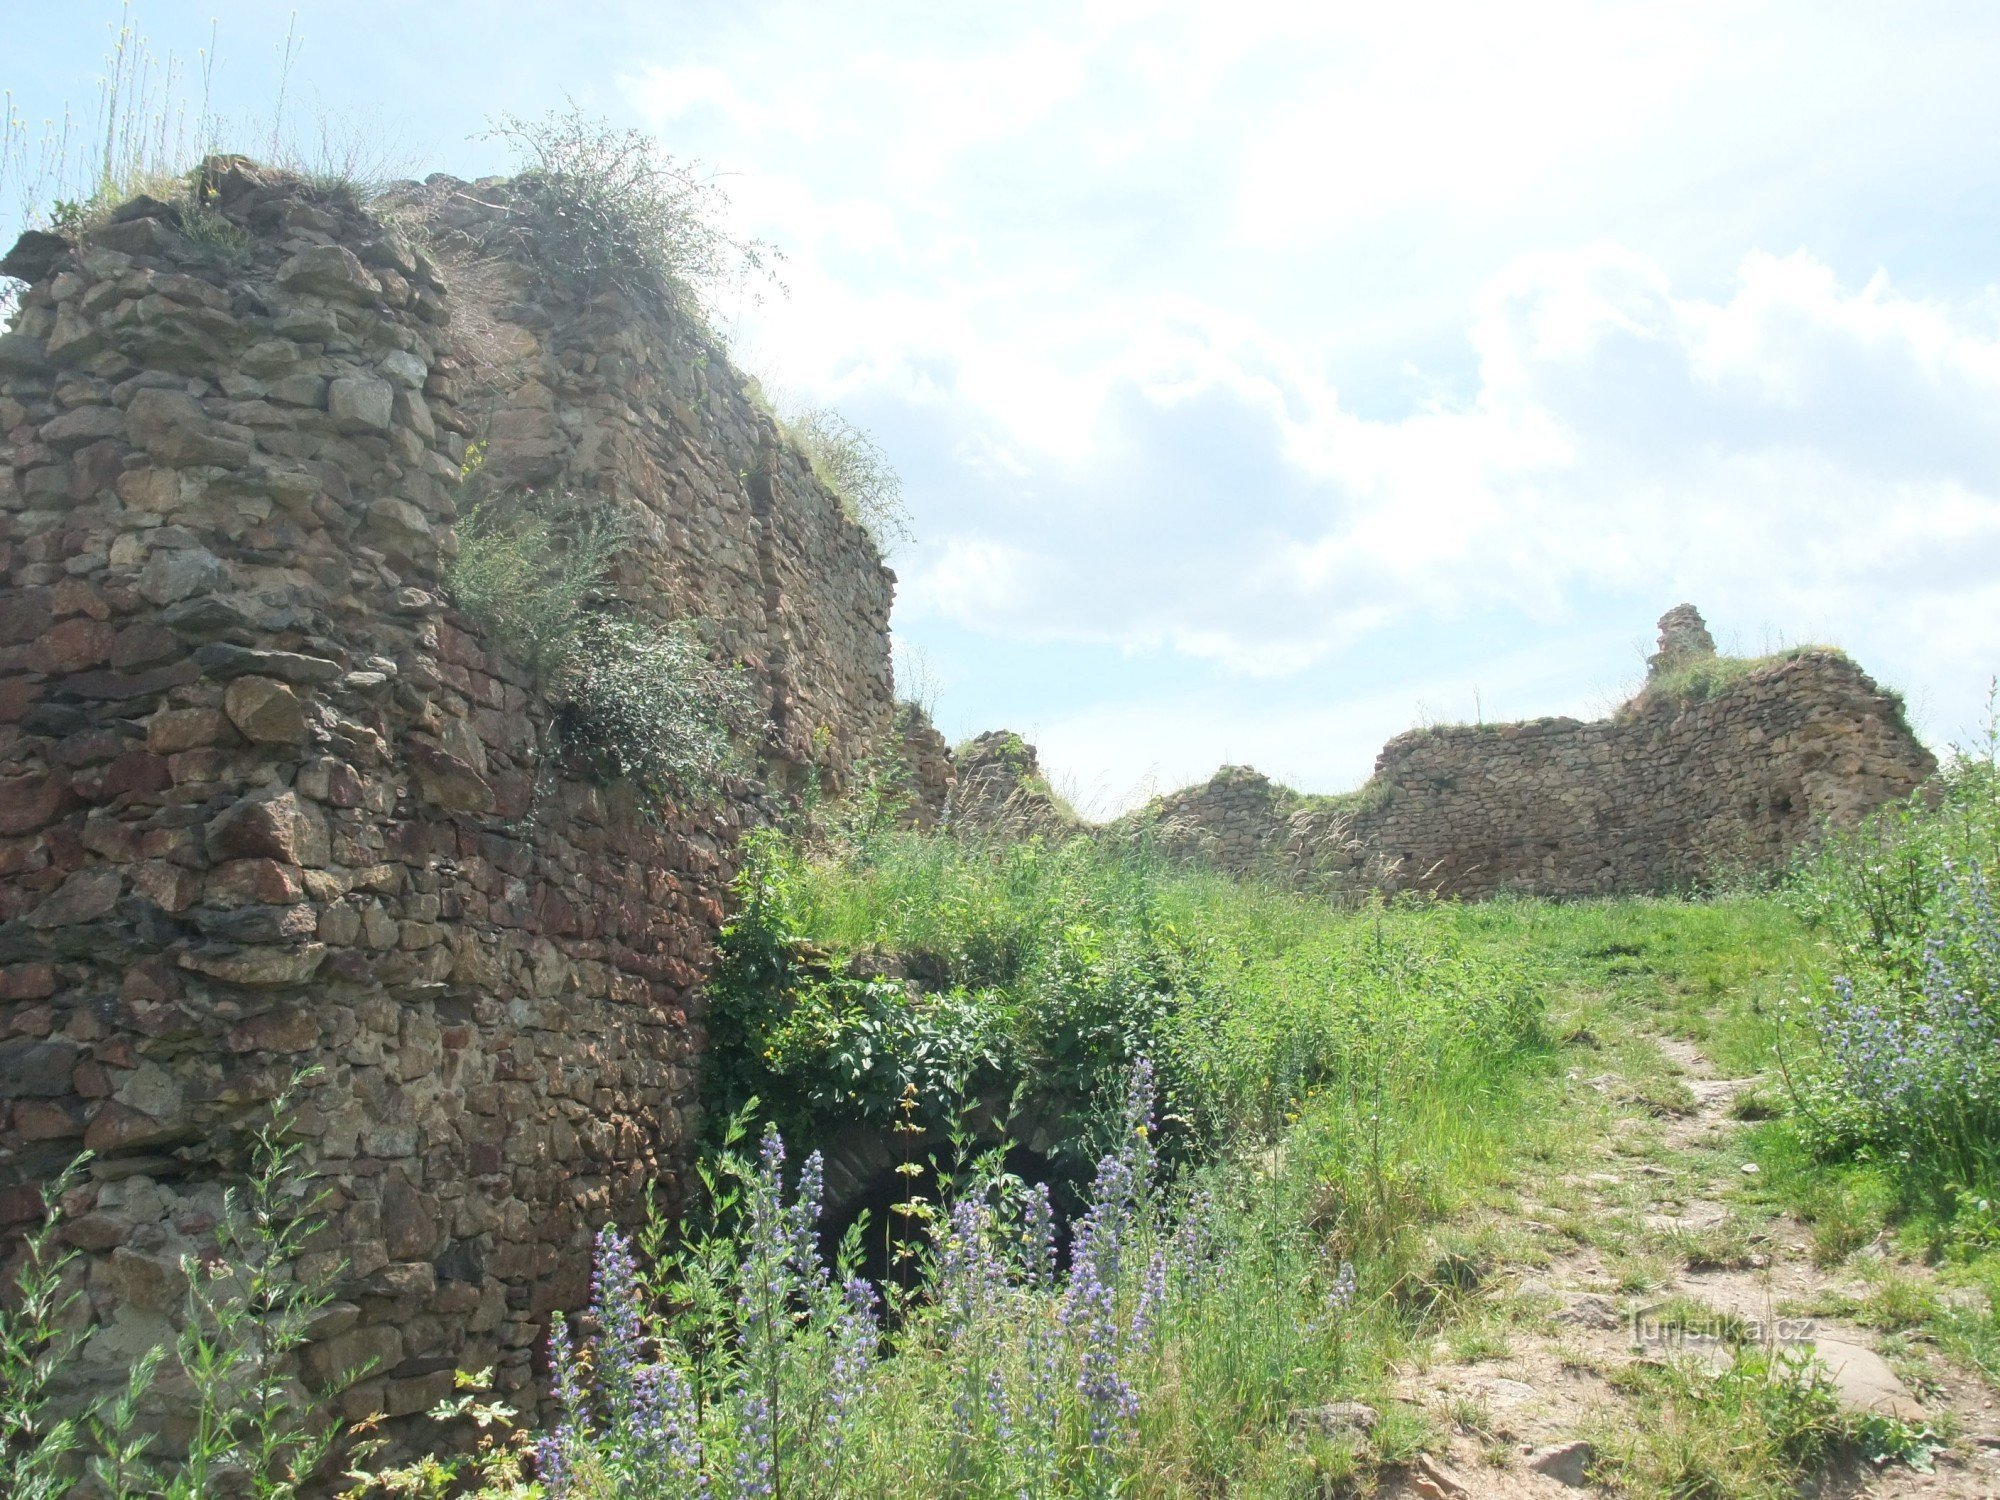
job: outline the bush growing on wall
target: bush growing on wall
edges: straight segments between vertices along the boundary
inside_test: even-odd
[[[602,582],[621,541],[619,528],[584,501],[565,492],[489,498],[474,505],[458,528],[459,551],[450,566],[447,580],[456,604],[480,622],[491,643],[544,678],[559,668],[571,652],[584,617],[601,601]]]
[[[683,621],[658,626],[594,613],[583,620],[570,652],[550,678],[548,694],[554,706],[558,753],[604,778],[628,780],[656,803],[680,798],[713,796],[741,766],[735,740],[751,728],[757,713],[747,682],[739,672],[714,666],[692,626]]]
[[[513,188],[528,211],[524,224],[528,245],[547,269],[597,291],[616,290],[640,299],[661,297],[702,319],[715,292],[733,280],[765,269],[776,257],[774,249],[761,241],[737,238],[720,226],[729,200],[721,187],[694,164],[675,159],[646,134],[588,117],[573,105],[533,120],[510,114],[499,116],[489,134],[513,148],[520,168]]]
[[[786,417],[783,424],[807,458],[820,481],[839,498],[849,518],[865,528],[883,550],[911,536],[902,499],[900,478],[879,446],[869,434],[829,407],[806,408]]]
[[[471,508],[445,579],[455,603],[478,623],[490,643],[531,669],[553,714],[545,762],[632,784],[652,803],[712,797],[742,767],[738,741],[755,735],[760,720],[749,684],[740,671],[714,663],[692,624],[642,621],[620,615],[602,585],[624,535],[614,520],[578,496],[559,494],[491,497]]]

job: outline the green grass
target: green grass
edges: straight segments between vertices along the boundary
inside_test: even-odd
[[[1633,1419],[1600,1436],[1623,1494],[1656,1500],[1788,1500],[1806,1479],[1843,1457],[1869,1462],[1899,1458],[1928,1466],[1930,1446],[1922,1434],[1893,1419],[1844,1415],[1826,1378],[1798,1357],[1744,1349],[1718,1368],[1695,1359],[1634,1363],[1613,1378],[1635,1403]]]
[[[1883,1163],[1828,1158],[1801,1128],[1777,1074],[1783,998],[1821,980],[1835,950],[1795,896],[1462,904],[1413,899],[1346,908],[1156,858],[1141,842],[976,843],[863,823],[842,828],[837,852],[768,832],[753,842],[711,997],[708,1113],[782,1125],[792,1157],[914,1120],[913,1156],[939,1159],[907,1189],[933,1233],[954,1196],[991,1205],[992,1252],[1007,1268],[976,1318],[955,1301],[947,1245],[919,1234],[890,1319],[846,1416],[837,1468],[795,1473],[787,1493],[1302,1497],[1358,1491],[1455,1433],[1510,1461],[1500,1423],[1474,1399],[1437,1410],[1395,1399],[1398,1377],[1436,1362],[1499,1363],[1550,1332],[1556,1299],[1516,1293],[1520,1272],[1585,1246],[1602,1262],[1591,1291],[1650,1298],[1688,1268],[1756,1264],[1766,1216],[1788,1208],[1805,1220],[1821,1261],[1847,1260],[1905,1211]],[[1904,1427],[1840,1416],[1818,1378],[1750,1351],[1725,1370],[1640,1362],[1614,1378],[1631,1418],[1598,1435],[1604,1477],[1635,1497],[1777,1496],[1843,1460],[1928,1460],[1929,1439]],[[1061,1207],[1081,1210],[1098,1154],[1134,1143],[1115,1107],[1133,1060],[1155,1067],[1164,1097],[1144,1144],[1167,1172],[1157,1193],[1138,1201],[1106,1304],[1127,1329],[1147,1294],[1148,1253],[1197,1230],[1199,1285],[1177,1280],[1146,1338],[1120,1334],[1119,1369],[1133,1400],[1106,1446],[1091,1443],[1082,1336],[1063,1317],[1063,1294],[1022,1269],[1015,1170],[1053,1180]],[[1993,1378],[2000,1368],[1999,1263],[1963,1225],[1938,1285],[1918,1285],[1885,1262],[1864,1295],[1820,1310],[1936,1347]],[[650,1316],[662,1349],[735,1347],[743,1286],[757,1286],[756,1231],[725,1203],[713,1230],[658,1235]],[[772,1367],[794,1417],[825,1400],[837,1312],[806,1276]],[[1674,1135],[1695,1101],[1673,1039],[1691,1041],[1724,1075],[1764,1078],[1742,1131],[1708,1146]],[[706,1374],[708,1463],[718,1479],[756,1434],[739,1421],[752,1390],[740,1365]],[[1727,1215],[1713,1226],[1653,1227],[1720,1178]],[[1320,1425],[1315,1411],[1358,1400],[1381,1414],[1370,1431]],[[647,1493],[609,1468],[576,1496]],[[1021,1446],[1032,1411],[1046,1416],[1047,1453]],[[1037,1143],[1032,1162],[994,1154],[1007,1136]]]
[[[1672,898],[1632,898],[1561,903],[1509,898],[1451,908],[1456,930],[1467,942],[1534,954],[1580,1026],[1597,1012],[1645,1020],[1665,1033],[1691,1041],[1728,1075],[1751,1075],[1772,1065],[1782,1000],[1825,963],[1823,950],[1795,911],[1774,897],[1750,896],[1707,901]]]
[[[1542,973],[1518,951],[1462,940],[1454,910],[1421,902],[1347,910],[1084,839],[991,846],[884,831],[836,860],[773,838],[758,845],[745,878],[743,915],[728,935],[711,1005],[713,1112],[727,1115],[751,1095],[784,1103],[779,1123],[806,1140],[862,1117],[887,1125],[909,1087],[930,1127],[941,1130],[969,1098],[1071,1122],[1058,1154],[1094,1160],[1087,1122],[1136,1056],[1149,1056],[1163,1078],[1169,1148],[1190,1158],[1246,1133],[1273,1140],[1312,1098],[1335,1094],[1359,1117],[1377,1095],[1421,1087],[1458,1050],[1484,1045],[1505,1057],[1541,1046]]]
[[[1809,655],[1845,656],[1839,648],[1822,644],[1802,644],[1760,657],[1707,656],[1691,658],[1662,672],[1648,681],[1636,701],[1670,699],[1693,704],[1721,696],[1745,678],[1758,670]]]

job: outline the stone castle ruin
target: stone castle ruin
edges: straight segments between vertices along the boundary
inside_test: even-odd
[[[342,1280],[304,1361],[316,1382],[368,1369],[339,1401],[345,1415],[418,1413],[449,1393],[453,1369],[495,1367],[502,1392],[523,1392],[550,1313],[583,1302],[593,1229],[681,1191],[697,1114],[704,980],[743,829],[807,779],[838,789],[864,758],[900,757],[913,792],[907,821],[1062,835],[1080,826],[1048,797],[1029,746],[995,735],[955,761],[924,717],[894,705],[887,636],[894,575],[696,320],[661,302],[587,291],[535,262],[507,183],[435,179],[404,194],[455,272],[378,217],[235,157],[204,166],[203,196],[240,244],[190,236],[174,207],[140,197],[79,241],[32,233],[0,265],[29,286],[0,347],[0,1244],[40,1215],[40,1188],[85,1147],[95,1158],[65,1201],[67,1243],[82,1253],[89,1359],[109,1383],[169,1333],[183,1299],[181,1256],[205,1248],[252,1127],[302,1068],[294,1125],[329,1221],[312,1254]],[[1235,868],[1315,883],[1573,895],[1666,888],[1739,864],[1770,869],[1816,828],[1907,792],[1932,769],[1891,700],[1840,655],[1802,652],[1702,697],[1644,693],[1612,720],[1419,730],[1390,742],[1363,794],[1305,799],[1234,768],[1126,820]],[[716,803],[649,819],[630,792],[543,764],[547,713],[530,680],[445,595],[462,470],[474,442],[498,484],[574,488],[615,509],[630,539],[611,581],[624,607],[654,619],[703,621],[719,657],[743,663],[769,721],[757,778]],[[1714,648],[1691,609],[1667,617],[1659,662],[1677,666]]]
[[[1610,718],[1591,722],[1556,717],[1515,724],[1442,726],[1409,731],[1386,744],[1365,787],[1341,797],[1302,796],[1245,767],[1224,767],[1211,781],[1158,798],[1108,827],[1114,836],[1147,838],[1173,853],[1318,891],[1419,890],[1474,899],[1507,891],[1559,898],[1692,889],[1732,875],[1777,872],[1828,823],[1844,825],[1916,789],[1936,764],[1905,723],[1901,704],[1838,651],[1806,647],[1753,665],[1720,659],[1699,611],[1682,604],[1663,617],[1646,687]],[[990,806],[1034,802],[1033,783],[990,784],[1007,769],[984,751],[989,735],[974,745],[988,782],[963,818],[978,827]]]

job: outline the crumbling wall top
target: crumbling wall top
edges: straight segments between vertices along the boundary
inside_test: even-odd
[[[1716,644],[1697,608],[1691,604],[1683,603],[1669,610],[1658,622],[1658,638],[1656,651],[1648,660],[1648,679],[1693,661],[1717,656]]]

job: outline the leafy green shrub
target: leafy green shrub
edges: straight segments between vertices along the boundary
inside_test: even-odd
[[[2000,872],[2000,713],[2000,697],[1989,699],[1988,726],[1981,741],[1955,750],[1930,787],[1909,800],[1881,809],[1851,830],[1830,830],[1817,848],[1799,860],[1788,884],[1787,901],[1834,946],[1837,967],[1854,976],[1866,972],[1906,987],[1921,982],[1926,941],[1937,926],[1953,873],[1975,866]]]
[[[1990,1201],[2000,1185],[2000,939],[1990,880],[2000,865],[2000,734],[1990,727],[1984,745],[1957,751],[1928,792],[1880,811],[1854,830],[1832,834],[1795,872],[1787,898],[1832,947],[1831,978],[1813,985],[1796,1013],[1799,1039],[1809,1045],[1790,1073],[1801,1106],[1798,1127],[1822,1157],[1857,1156],[1883,1164],[1893,1175],[1908,1207],[1922,1207],[1949,1227],[1969,1201]]]
[[[625,534],[604,512],[572,494],[492,496],[472,507],[459,532],[459,550],[446,569],[446,583],[456,604],[479,625],[489,642],[531,670],[553,714],[544,763],[631,784],[653,804],[713,797],[743,767],[737,741],[755,734],[760,720],[750,685],[740,671],[714,664],[692,624],[643,622],[620,614],[603,585]]]
[[[755,700],[742,673],[714,665],[691,625],[681,621],[659,626],[595,613],[580,621],[572,649],[550,675],[546,692],[554,708],[554,746],[557,756],[602,778],[629,782],[655,803],[715,796],[743,766],[735,740],[750,731],[757,717]]]
[[[819,1141],[858,1118],[888,1129],[905,1086],[916,1088],[924,1124],[942,1132],[969,1103],[1061,1122],[1052,1150],[1074,1171],[1095,1157],[1091,1120],[1136,1056],[1152,1058],[1165,1096],[1161,1149],[1189,1160],[1234,1136],[1275,1137],[1309,1098],[1338,1097],[1341,1117],[1359,1121],[1391,1090],[1430,1091],[1484,1051],[1505,1057],[1539,1043],[1544,985],[1517,953],[1475,949],[1455,937],[1448,911],[1416,904],[1358,912],[1166,863],[1138,844],[978,844],[884,828],[834,858],[773,834],[753,842],[738,889],[742,901],[711,986],[710,1102],[725,1115],[752,1095],[776,1102],[774,1118],[799,1140]]]
[[[777,257],[769,244],[735,237],[722,227],[728,201],[725,191],[694,164],[675,159],[647,134],[586,116],[573,104],[532,120],[505,113],[488,133],[513,148],[520,168],[513,188],[523,208],[524,242],[547,270],[596,292],[614,290],[641,300],[662,299],[703,320],[712,295],[734,279],[762,270]]]
[[[788,414],[782,425],[803,451],[818,479],[839,498],[848,517],[866,529],[882,549],[910,539],[908,515],[902,500],[900,478],[873,437],[830,408],[807,408]]]

